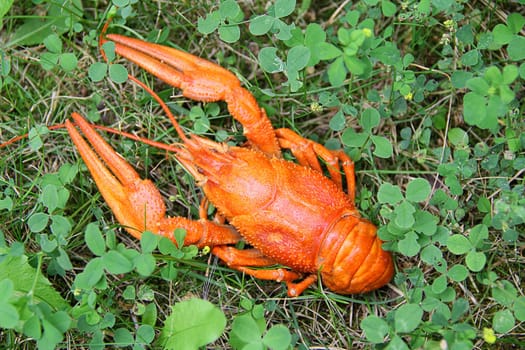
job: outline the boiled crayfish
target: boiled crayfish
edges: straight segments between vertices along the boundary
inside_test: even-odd
[[[184,228],[187,232],[184,245],[195,244],[199,247],[211,246],[211,252],[231,268],[261,279],[286,282],[289,296],[298,296],[320,276],[323,284],[333,291],[342,294],[362,293],[381,287],[390,281],[394,268],[391,254],[383,250],[374,225],[361,217],[354,205],[355,188],[354,163],[341,151],[332,151],[287,129],[274,130],[265,112],[246,89],[242,88],[234,74],[215,64],[176,49],[114,34],[107,34],[100,40],[115,42],[115,52],[169,84],[182,90],[183,95],[191,99],[205,102],[225,101],[232,116],[242,124],[249,147],[233,147],[194,135],[185,135],[163,102],[155,96],[170,118],[181,139],[181,144],[170,146],[176,158],[194,178],[205,194],[206,199],[201,206],[201,220],[192,220],[180,217],[167,217],[164,203],[158,190],[151,181],[141,179],[129,164],[125,162],[79,114],[73,113],[74,123],[67,121],[65,126],[105,200],[122,226],[137,239],[146,230],[171,238],[175,229]],[[207,220],[206,201],[212,203],[228,224]],[[287,149],[294,155],[299,164],[281,158],[281,148]],[[253,248],[241,250],[234,245],[243,239]],[[330,177],[323,176],[320,159],[326,164]],[[342,171],[345,175],[348,194],[343,193]]]

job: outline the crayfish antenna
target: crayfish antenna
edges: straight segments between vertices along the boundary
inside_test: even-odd
[[[188,138],[180,126],[175,117],[169,108],[163,100],[150,88],[144,83],[132,75],[128,75],[128,78],[137,84],[150,94],[159,104],[171,122],[177,133],[184,143],[188,143]]]
[[[16,136],[2,143],[0,143],[0,148],[3,148],[13,144],[21,140],[25,139],[29,137],[29,132],[25,134],[18,136]],[[63,123],[61,124],[54,125],[50,126],[46,126],[48,130],[53,130],[65,128],[65,124]]]
[[[104,61],[108,62],[107,56],[106,55],[102,47],[105,42],[107,41],[105,38],[106,33],[112,20],[112,17],[109,17],[105,23],[103,27],[99,36],[99,50],[104,60]]]

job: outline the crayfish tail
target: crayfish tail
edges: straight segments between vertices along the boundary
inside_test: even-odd
[[[327,235],[321,247],[318,264],[322,266],[321,273],[324,284],[333,291],[342,294],[357,294],[367,292],[381,287],[390,281],[394,272],[394,267],[391,253],[383,250],[381,246],[382,242],[377,236],[377,228],[367,220],[349,215],[339,220]]]

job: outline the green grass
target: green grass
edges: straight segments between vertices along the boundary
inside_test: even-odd
[[[122,7],[109,30],[177,47],[217,62],[236,73],[267,111],[275,127],[287,127],[330,148],[342,148],[357,162],[357,207],[376,224],[387,249],[394,251],[397,273],[390,285],[366,295],[341,296],[315,285],[298,298],[287,298],[284,284],[257,280],[224,267],[213,257],[188,246],[182,249],[148,235],[140,243],[124,233],[105,204],[64,130],[47,131],[39,126],[62,124],[71,112],[77,111],[97,123],[170,144],[179,141],[161,110],[146,93],[130,82],[118,83],[118,72],[106,77],[96,42],[109,8],[98,2],[61,1],[53,2],[7,1],[0,6],[0,143],[29,132],[33,136],[0,149],[0,310],[0,345],[10,349],[103,347],[115,344],[136,348],[175,344],[175,348],[205,346],[204,334],[222,335],[208,348],[240,348],[252,341],[254,348],[341,348],[437,349],[447,345],[449,349],[525,348],[524,235],[525,209],[525,123],[524,112],[525,50],[523,1],[507,2],[412,1],[398,2],[366,0],[345,4],[288,1],[241,3],[229,0],[221,3],[138,2],[127,8],[126,1],[113,1]],[[113,135],[104,136],[144,177],[154,180],[165,198],[170,214],[196,218],[202,194],[196,184],[166,152]],[[199,133],[216,140],[242,144],[242,127],[233,121],[223,104],[194,103],[134,66],[117,58],[117,62],[156,90],[173,109],[187,132]],[[208,329],[185,333],[175,321],[189,317],[196,314]],[[212,302],[191,304],[196,297]]]

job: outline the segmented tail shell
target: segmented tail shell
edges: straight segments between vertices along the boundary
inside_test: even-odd
[[[328,232],[321,246],[318,263],[320,268],[323,284],[336,293],[345,294],[355,294],[370,291],[381,287],[390,281],[394,272],[394,267],[391,254],[381,248],[382,242],[377,236],[377,229],[371,222],[359,217],[349,215],[340,219]]]

